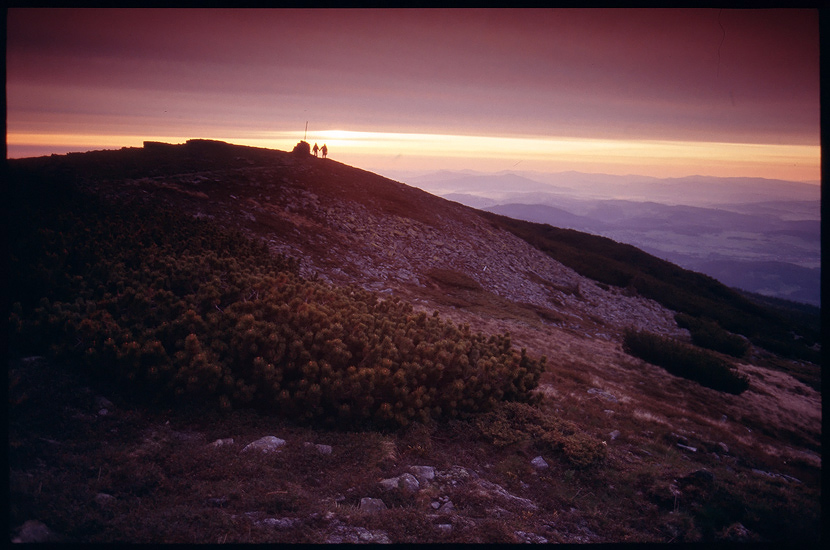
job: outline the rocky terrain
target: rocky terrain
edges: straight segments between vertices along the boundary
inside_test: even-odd
[[[146,148],[53,157],[52,175],[111,198],[129,197],[171,205],[184,215],[211,219],[267,242],[271,250],[300,259],[300,274],[336,285],[352,284],[412,302],[415,307],[486,333],[509,332],[515,345],[548,360],[537,391],[547,415],[575,424],[608,448],[604,465],[583,470],[523,439],[498,445],[470,418],[385,432],[336,432],[240,410],[226,415],[145,408],[111,386],[75,375],[44,357],[10,357],[10,435],[11,539],[95,542],[299,542],[332,543],[512,542],[549,543],[818,540],[820,527],[821,399],[818,366],[781,358],[757,347],[737,365],[751,385],[742,395],[728,395],[675,376],[622,352],[622,332],[632,327],[688,340],[688,332],[678,327],[672,311],[634,291],[598,283],[581,275],[466,207],[338,162],[215,142],[195,141],[176,147],[148,143]]]

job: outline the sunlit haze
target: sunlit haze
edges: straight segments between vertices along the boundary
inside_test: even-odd
[[[327,145],[332,159],[379,173],[449,169],[567,171],[678,177],[687,175],[750,176],[807,181],[820,179],[818,12],[812,10],[169,10],[10,9],[7,21],[7,156],[11,158],[131,146],[150,140],[180,143],[192,138],[218,139],[244,145],[289,150],[301,139]]]

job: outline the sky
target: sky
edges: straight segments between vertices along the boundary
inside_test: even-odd
[[[142,145],[144,139],[180,143],[193,138],[218,139],[238,144],[289,150],[301,139],[327,145],[330,158],[378,173],[451,169],[565,171],[679,177],[691,175],[750,176],[806,181],[820,180],[819,16],[816,10],[621,9],[377,10],[10,9],[7,13],[7,158]]]

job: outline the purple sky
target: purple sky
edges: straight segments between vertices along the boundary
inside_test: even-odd
[[[670,175],[753,175],[799,179],[819,179],[819,63],[818,12],[814,10],[208,10],[12,10],[8,12],[7,75],[7,136],[9,157],[141,144],[141,139],[206,137],[281,149],[291,149],[309,120],[309,140],[328,141],[334,159],[367,168],[480,168],[497,156],[506,167],[516,160],[534,168]],[[561,144],[579,142],[580,155],[567,155]],[[655,150],[654,160],[643,152]]]

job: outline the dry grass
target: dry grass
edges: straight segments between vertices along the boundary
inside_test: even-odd
[[[443,317],[489,333],[510,332],[514,345],[549,359],[539,387],[543,410],[559,420],[569,421],[608,445],[603,466],[577,470],[559,452],[540,452],[551,467],[538,473],[529,463],[540,451],[529,442],[504,448],[482,442],[469,422],[462,420],[390,433],[321,431],[244,411],[222,417],[191,411],[148,411],[121,400],[112,415],[97,417],[92,392],[78,389],[92,384],[61,372],[12,366],[10,435],[11,527],[36,517],[70,540],[88,542],[324,542],[330,537],[359,528],[385,534],[391,542],[519,542],[517,531],[533,533],[552,542],[668,542],[728,540],[743,525],[763,540],[817,540],[820,523],[821,394],[781,370],[755,365],[738,367],[751,378],[751,388],[739,396],[717,393],[625,355],[618,341],[586,338],[576,332],[557,329],[522,307],[484,318],[465,309],[432,303]],[[401,474],[412,464],[427,464],[443,470],[459,464],[518,496],[532,500],[538,508],[529,511],[465,484],[441,492],[434,486],[411,498],[393,497],[380,491],[377,480]],[[288,441],[282,452],[264,457],[239,453],[243,445],[270,433]],[[358,509],[361,497],[383,497],[391,508],[377,515]],[[683,485],[680,480],[703,468],[715,476],[712,486]],[[454,516],[434,516],[430,503],[441,495],[457,505]],[[332,445],[333,455],[310,453],[305,441]],[[280,530],[261,522],[267,518],[290,518]],[[109,493],[116,499],[105,506],[94,503],[97,493]],[[235,444],[212,449],[208,443],[233,436]],[[435,528],[438,522],[453,525],[449,534]],[[755,472],[789,475],[801,482]]]

